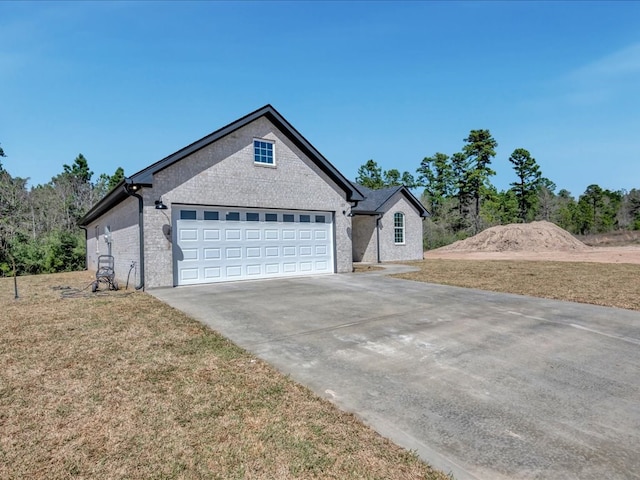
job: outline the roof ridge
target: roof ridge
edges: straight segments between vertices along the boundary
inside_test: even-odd
[[[345,192],[347,201],[358,202],[364,200],[364,195],[325,157],[283,116],[270,103],[220,128],[140,170],[125,179],[127,183],[134,183],[149,187],[153,187],[153,176],[160,171],[212,144],[239,129],[262,117],[266,118],[279,130],[332,181]],[[109,194],[95,204],[80,221],[80,225],[85,225],[129,196],[122,189],[119,193]]]

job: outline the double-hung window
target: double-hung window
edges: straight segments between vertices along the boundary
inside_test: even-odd
[[[254,163],[262,165],[275,165],[274,150],[274,142],[266,140],[260,139],[254,139],[253,146],[254,144]]]
[[[405,244],[405,218],[403,213],[397,212],[394,215],[394,240],[395,244]]]

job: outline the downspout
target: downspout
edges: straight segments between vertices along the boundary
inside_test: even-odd
[[[380,227],[380,221],[382,217],[382,214],[378,214],[376,218],[376,237],[377,257],[377,263],[381,263],[380,252],[380,233],[379,235]]]
[[[139,250],[140,256],[139,260],[140,270],[140,283],[135,287],[136,291],[141,289],[144,291],[144,241],[144,233],[143,210],[144,205],[142,196],[137,193],[136,192],[137,187],[130,183],[124,183],[124,189],[127,194],[138,199],[138,211],[139,217],[138,221],[139,231]]]

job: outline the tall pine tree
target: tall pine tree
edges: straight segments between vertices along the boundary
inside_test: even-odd
[[[541,177],[541,173],[538,165],[535,159],[531,156],[530,152],[523,148],[516,148],[509,158],[509,160],[513,165],[518,181],[510,183],[518,201],[518,216],[522,222],[525,222],[535,213],[531,211],[535,206],[537,199],[538,188]]]

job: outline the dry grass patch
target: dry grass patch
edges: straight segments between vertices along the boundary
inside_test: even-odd
[[[62,298],[75,290],[53,288],[60,286],[84,287],[93,279],[89,273],[81,273],[19,277],[20,300],[13,300],[13,279],[0,279],[0,479],[120,478],[195,479],[377,478],[394,479],[416,478],[435,479],[448,478],[421,462],[414,454],[401,449],[366,427],[353,416],[339,410],[202,325],[144,293],[118,291],[92,295],[87,290],[79,295]]]
[[[384,270],[384,268],[379,266],[370,264],[362,263],[354,263],[353,268],[353,272],[355,273],[359,273],[373,271],[377,271]]]
[[[411,280],[472,288],[593,304],[635,310],[640,310],[640,297],[638,290],[638,283],[640,279],[640,265],[574,262],[522,261],[506,261],[492,260],[488,261],[431,259],[410,263],[420,268],[420,271],[396,275],[399,277]]]

